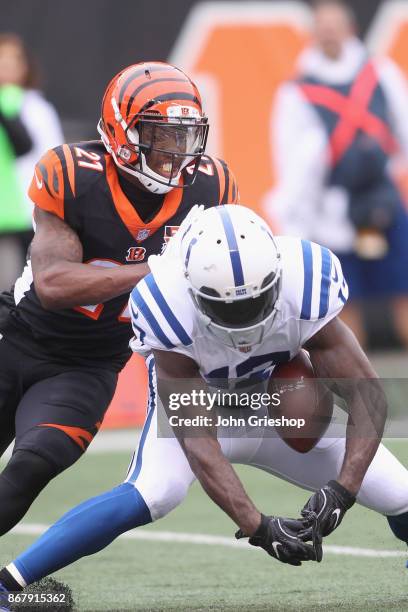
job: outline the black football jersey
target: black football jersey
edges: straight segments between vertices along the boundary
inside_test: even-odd
[[[156,200],[156,214],[151,218],[143,214],[144,222],[138,212],[138,201],[130,201],[121,187],[115,164],[99,140],[60,146],[47,152],[36,166],[29,194],[35,205],[63,219],[78,235],[83,247],[83,262],[90,265],[112,267],[137,264],[146,261],[151,254],[159,254],[191,208],[198,203],[207,207],[238,202],[238,191],[234,177],[223,160],[204,155],[194,184],[184,189],[176,188],[162,196],[162,202]],[[120,370],[130,356],[128,343],[132,333],[127,309],[128,294],[99,304],[79,304],[76,308],[53,311],[46,311],[37,298],[29,260],[22,276],[15,284],[13,299],[8,302],[8,317],[0,316],[0,331],[6,335],[18,334],[41,351],[78,363],[88,364],[106,362],[106,367]]]

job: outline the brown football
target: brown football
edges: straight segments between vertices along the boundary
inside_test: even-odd
[[[288,363],[277,366],[274,371],[269,383],[269,393],[279,393],[280,399],[280,405],[269,409],[270,416],[276,419],[304,419],[305,425],[300,428],[296,425],[286,424],[276,428],[277,433],[290,447],[300,453],[307,453],[315,446],[324,434],[331,420],[333,411],[333,394],[323,383],[315,378],[314,369],[306,351],[302,349],[296,357]]]

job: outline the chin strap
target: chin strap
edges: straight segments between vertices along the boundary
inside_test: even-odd
[[[172,185],[165,185],[137,171],[130,170],[124,166],[120,166],[126,171],[135,176],[140,182],[143,186],[151,192],[157,194],[165,194],[171,191],[175,187]]]

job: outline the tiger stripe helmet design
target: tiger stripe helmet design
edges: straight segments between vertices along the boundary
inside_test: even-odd
[[[186,74],[172,65],[162,62],[147,62],[135,64],[126,68],[114,77],[108,86],[103,99],[101,115],[98,127],[103,143],[119,168],[135,177],[152,193],[166,193],[175,187],[186,187],[194,182],[200,161],[205,149],[208,132],[208,121],[202,110],[201,96],[196,86]]]

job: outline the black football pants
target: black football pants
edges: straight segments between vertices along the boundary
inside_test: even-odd
[[[29,356],[3,337],[0,341],[0,455],[15,438],[12,457],[0,476],[0,535],[4,534],[20,520],[39,493],[53,477],[73,464],[86,450],[100,426],[115,391],[117,380],[117,373],[108,369],[74,366],[51,360]]]

